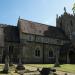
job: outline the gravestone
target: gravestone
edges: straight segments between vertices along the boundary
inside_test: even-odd
[[[43,70],[39,71],[41,75],[48,75],[54,72],[56,72],[56,69],[47,68],[43,68],[41,69]]]
[[[9,56],[6,56],[5,61],[4,69],[3,69],[2,73],[8,73],[9,69]]]

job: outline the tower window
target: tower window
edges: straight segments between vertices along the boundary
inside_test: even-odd
[[[35,51],[35,56],[41,57],[40,56],[40,51],[38,47]]]

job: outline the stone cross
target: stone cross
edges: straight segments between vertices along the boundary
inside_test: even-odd
[[[15,72],[20,73],[18,74],[23,75],[25,71],[25,67],[23,65],[21,61],[21,57],[19,57],[19,63],[16,68]]]

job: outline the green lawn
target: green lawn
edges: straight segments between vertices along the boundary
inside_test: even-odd
[[[43,68],[44,67],[49,68],[54,66],[54,64],[26,64],[26,65],[35,67],[39,68]]]
[[[66,64],[62,65],[59,65],[61,66],[56,69],[58,70],[64,71],[71,72],[75,73],[75,64]]]
[[[75,73],[75,64],[62,64],[64,65],[60,65],[60,67],[56,67],[56,70],[59,70],[69,72]],[[27,66],[39,68],[47,67],[46,68],[54,67],[54,64],[26,64],[24,65],[26,69],[26,65]],[[10,73],[7,75],[19,75],[17,73],[13,73],[15,72],[15,67],[10,67]],[[0,64],[0,70],[1,72],[4,66],[3,64]],[[0,75],[2,75],[1,73]],[[15,64],[15,66],[16,66],[16,65]]]
[[[64,65],[60,65],[60,67],[56,67],[57,71],[58,70],[64,71],[71,72],[75,73],[75,64],[62,64]],[[54,64],[29,64],[27,65],[33,66],[39,68],[45,67],[49,68],[54,66]]]

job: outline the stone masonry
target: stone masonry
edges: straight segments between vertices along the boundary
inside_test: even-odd
[[[17,26],[2,24],[0,24],[0,62],[4,62],[5,57],[8,55],[9,55],[9,59],[14,63],[17,63],[18,62],[19,54],[21,54],[22,62],[23,63],[56,63],[57,60],[60,63],[75,63],[75,46],[73,42],[72,41],[72,35],[75,31],[75,15],[69,14],[65,11],[63,15],[59,16],[57,16],[56,21],[56,27],[54,27],[52,26],[39,23],[26,20],[22,19],[19,18],[18,21]]]

